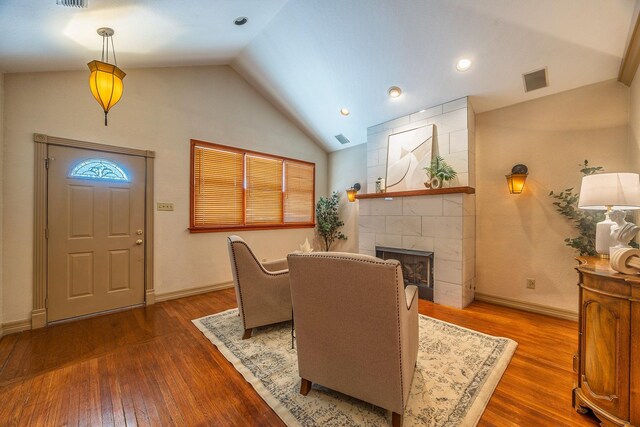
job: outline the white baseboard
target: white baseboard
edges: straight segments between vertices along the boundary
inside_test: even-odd
[[[509,298],[500,297],[476,292],[475,295],[475,300],[481,301],[535,313],[573,321],[578,321],[578,313],[573,311],[551,307],[543,305],[521,301]]]
[[[31,319],[25,319],[21,320],[3,323],[0,328],[0,337],[15,333],[17,333],[31,329]]]
[[[234,286],[233,282],[226,282],[222,283],[187,289],[170,292],[162,293],[155,293],[155,301],[156,303],[164,301],[176,299],[184,297],[191,296],[214,291],[219,290],[226,289],[230,288]]]

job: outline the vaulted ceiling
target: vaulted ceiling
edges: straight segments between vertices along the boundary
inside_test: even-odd
[[[103,26],[113,27],[118,64],[123,68],[217,64],[230,64],[329,152],[364,142],[368,126],[464,96],[470,96],[477,113],[608,79],[616,78],[638,7],[637,0],[193,0],[187,2],[172,0],[90,0],[87,9],[67,8],[57,5],[55,0],[1,0],[0,5],[0,72],[52,71],[85,69],[87,62],[99,56],[101,40],[94,30]],[[548,67],[549,87],[525,94],[521,74],[544,67]],[[472,59],[470,70],[461,73],[454,68],[459,58]],[[386,92],[392,85],[402,87],[403,95],[392,100]],[[333,136],[343,133],[352,143],[342,146]],[[247,16],[248,24],[238,27],[232,22],[239,16]],[[340,108],[349,108],[349,116],[340,115]]]

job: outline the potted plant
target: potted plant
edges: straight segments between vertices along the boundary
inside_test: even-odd
[[[604,219],[604,213],[597,211],[578,209],[579,197],[579,193],[573,193],[574,187],[557,192],[551,191],[548,195],[556,200],[553,204],[558,212],[572,222],[577,230],[578,236],[563,239],[566,245],[577,250],[581,256],[586,255],[594,256],[597,255],[595,247],[596,224]],[[604,168],[600,166],[589,166],[588,160],[585,160],[581,167],[580,171],[583,176],[591,175],[603,171]]]
[[[334,191],[331,196],[327,198],[321,196],[316,205],[316,211],[317,233],[324,243],[326,251],[329,251],[331,244],[336,240],[347,240],[347,236],[337,230],[344,225],[344,222],[340,220],[338,212],[339,204],[339,193]]]
[[[453,180],[457,175],[457,173],[452,166],[445,162],[441,156],[437,155],[432,158],[430,166],[424,168],[427,175],[427,180],[424,185],[428,188],[440,188],[443,183]]]

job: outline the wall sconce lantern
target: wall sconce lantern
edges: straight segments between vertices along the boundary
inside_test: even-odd
[[[527,176],[528,176],[528,169],[526,165],[518,164],[513,167],[510,175],[506,175],[508,185],[510,194],[521,194],[524,188]]]
[[[110,28],[103,27],[98,29],[97,32],[103,39],[101,61],[96,60],[92,61],[87,64],[91,72],[89,80],[90,89],[94,97],[103,108],[105,116],[105,126],[107,126],[107,115],[109,110],[120,100],[123,90],[123,79],[126,74],[118,68],[112,38],[114,30]],[[111,47],[114,65],[109,63],[109,40],[111,40]]]
[[[355,183],[352,187],[346,190],[349,202],[355,202],[357,193],[361,188],[361,186],[359,183]]]

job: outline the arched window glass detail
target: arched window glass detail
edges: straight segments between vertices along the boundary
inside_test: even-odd
[[[88,159],[76,165],[70,173],[70,177],[78,178],[119,181],[130,181],[123,169],[111,161],[104,159]]]

